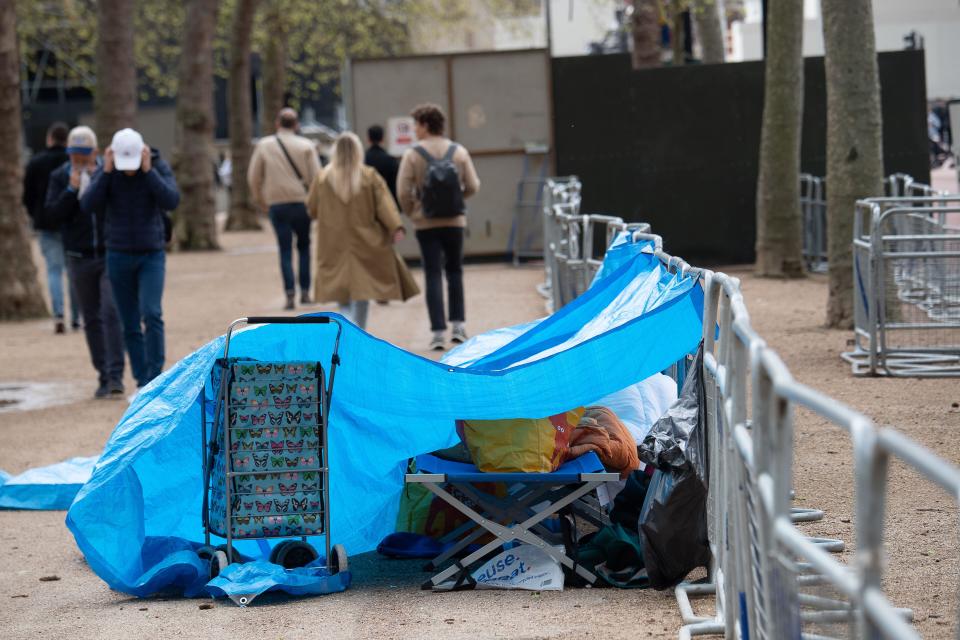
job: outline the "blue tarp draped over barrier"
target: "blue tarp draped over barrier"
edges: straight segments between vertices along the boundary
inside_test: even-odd
[[[81,487],[89,480],[97,457],[76,457],[53,465],[31,469],[12,477],[0,470],[0,508],[9,509],[42,510],[65,510],[70,506]]]
[[[466,367],[418,357],[344,323],[329,431],[332,542],[343,544],[351,555],[372,550],[394,526],[407,458],[455,444],[454,420],[546,416],[591,402],[661,371],[695,348],[701,336],[702,291],[695,279],[669,274],[651,254],[648,243],[635,244],[619,238],[609,266],[586,294],[546,320],[477,337],[459,350]],[[202,476],[200,428],[203,391],[215,360],[224,353],[222,336],[192,353],[140,392],[114,431],[89,482],[80,490],[66,520],[91,568],[114,589],[143,597],[164,589],[191,595],[206,593],[206,567],[191,551],[203,537],[201,525]],[[229,355],[267,360],[313,360],[329,363],[335,329],[332,325],[262,325],[234,334]],[[240,553],[254,557],[261,555],[255,542],[239,542]]]

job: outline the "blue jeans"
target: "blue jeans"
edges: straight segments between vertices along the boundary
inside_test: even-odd
[[[165,273],[165,253],[161,251],[134,253],[108,251],[106,256],[108,274],[123,330],[124,340],[133,374],[139,387],[145,385],[161,373],[165,359],[164,332],[161,304]]]
[[[299,282],[301,293],[305,294],[309,292],[310,284],[310,229],[311,221],[303,203],[292,202],[271,205],[269,209],[269,216],[277,237],[280,257],[280,265],[285,292],[292,295],[295,291],[294,276],[292,261],[292,249],[293,235],[296,234],[299,266]]]
[[[61,233],[56,231],[38,231],[39,245],[46,265],[48,290],[50,294],[53,316],[58,319],[64,319],[64,290],[63,283],[66,273],[65,256]],[[70,295],[71,320],[74,325],[79,324],[80,318],[76,297],[71,290]]]

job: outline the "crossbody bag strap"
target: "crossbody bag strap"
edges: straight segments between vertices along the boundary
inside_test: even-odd
[[[294,172],[298,180],[305,191],[309,191],[305,183],[301,173],[292,159],[285,146],[282,142],[279,135],[275,136],[275,137],[283,153]]]

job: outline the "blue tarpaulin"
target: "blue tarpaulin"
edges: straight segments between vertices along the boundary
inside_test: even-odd
[[[208,583],[207,588],[213,596],[228,596],[239,604],[248,604],[241,598],[250,594],[259,594],[270,591],[282,591],[291,595],[320,595],[345,590],[351,582],[352,575],[348,570],[331,575],[325,565],[325,560],[321,559],[307,566],[278,571],[278,566],[261,560],[241,564],[235,563],[228,566],[215,578]]]
[[[30,469],[16,476],[11,477],[0,470],[0,508],[34,510],[65,510],[70,506],[81,487],[90,479],[97,457],[74,457],[63,462],[43,467]]]
[[[332,542],[345,545],[349,555],[369,551],[394,527],[407,458],[454,445],[456,419],[494,419],[547,416],[589,403],[662,370],[697,347],[701,332],[702,291],[695,279],[668,273],[650,252],[650,243],[636,243],[620,238],[604,272],[584,295],[543,321],[480,336],[458,351],[466,357],[460,365],[427,360],[374,337],[344,321],[329,429]],[[92,569],[114,589],[143,597],[163,590],[192,595],[208,593],[206,567],[191,551],[202,539],[201,409],[214,360],[223,355],[224,340],[221,336],[189,355],[140,392],[112,434],[89,482],[81,490],[68,513],[67,523]],[[266,360],[331,361],[334,325],[259,325],[234,334],[229,355]],[[240,552],[255,558],[261,555],[255,542],[239,542]]]

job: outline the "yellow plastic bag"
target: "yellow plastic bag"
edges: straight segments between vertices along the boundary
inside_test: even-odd
[[[570,411],[540,419],[464,420],[457,421],[457,430],[463,442],[467,445],[474,463],[482,472],[509,472],[548,473],[557,469],[564,462],[569,446],[570,435],[576,427],[585,410],[581,407]]]

